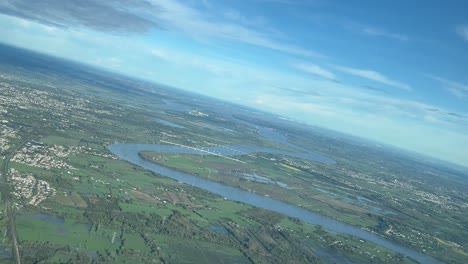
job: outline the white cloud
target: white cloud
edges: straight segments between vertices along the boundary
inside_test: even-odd
[[[334,68],[345,73],[356,76],[374,81],[390,86],[402,89],[407,91],[411,91],[413,89],[410,85],[391,79],[380,73],[372,70],[353,68],[335,65]]]
[[[468,25],[462,25],[458,27],[457,27],[456,31],[458,35],[459,35],[466,41],[468,41]]]
[[[190,70],[200,70],[212,78],[222,77],[226,78],[235,77],[240,77],[244,72],[240,70],[243,67],[247,67],[247,66],[234,63],[228,61],[215,58],[186,52],[179,50],[162,47],[155,47],[155,46],[148,52],[153,56],[166,62],[168,66],[172,65],[180,69],[190,68]]]
[[[457,88],[463,90],[468,91],[468,85],[463,84],[456,81],[451,80],[434,75],[432,75],[428,74],[427,76],[444,84],[448,86],[456,87]]]
[[[329,71],[324,69],[321,67],[314,64],[304,63],[297,63],[292,65],[293,67],[297,69],[313,75],[314,75],[327,79],[332,80],[336,80],[336,78],[334,74]]]
[[[246,25],[251,26],[263,27],[268,26],[268,22],[266,18],[261,16],[256,16],[252,18],[244,16],[244,15],[237,11],[233,9],[229,9],[229,10],[225,12],[224,16],[229,20],[231,20],[237,23]]]
[[[169,26],[182,31],[198,39],[214,38],[234,41],[271,49],[300,56],[325,58],[323,54],[290,44],[287,44],[275,39],[276,33],[272,34],[268,31],[264,31],[250,27],[243,26],[233,22],[209,19],[206,14],[200,12],[196,9],[173,0],[154,0],[152,1],[164,11],[157,15],[158,20],[165,22]],[[242,16],[242,19],[247,21],[249,19]]]
[[[220,66],[240,74],[233,79],[249,79],[248,84],[242,88],[237,87],[236,91],[239,100],[247,104],[252,103],[267,110],[283,114],[289,113],[289,117],[313,122],[315,117],[320,116],[325,117],[315,124],[326,126],[330,123],[336,123],[333,129],[343,130],[341,122],[348,116],[359,119],[360,115],[372,113],[376,119],[380,117],[397,122],[396,120],[404,120],[429,126],[435,124],[454,131],[463,131],[468,129],[468,122],[467,113],[453,113],[449,110],[436,106],[411,100],[400,99],[368,92],[360,88],[327,80],[302,79],[295,75],[272,71],[263,67],[247,67],[241,64],[228,66]]]
[[[378,28],[367,26],[361,28],[361,32],[364,34],[371,36],[383,37],[391,39],[396,40],[403,42],[409,41],[409,38],[406,36],[402,34],[389,32]]]
[[[171,59],[170,54],[168,54],[168,52],[162,49],[153,49],[150,51],[151,55],[152,55],[160,59],[168,61]]]
[[[468,127],[468,123],[461,124],[448,121],[444,119],[443,114],[445,110],[439,108],[437,113],[425,109],[433,106],[414,101],[383,97],[356,93],[353,99],[337,97],[316,97],[315,100],[309,99],[305,101],[286,99],[282,96],[273,94],[261,95],[251,98],[252,103],[259,100],[262,105],[256,105],[266,110],[279,113],[283,116],[300,120],[304,120],[309,124],[322,126],[327,128],[352,134],[360,137],[367,138],[396,146],[460,164],[468,165],[467,147],[468,137],[465,132]]]
[[[467,93],[466,93],[462,90],[452,87],[447,87],[446,90],[450,93],[456,97],[460,99],[464,99],[464,98],[468,97]]]
[[[25,19],[54,27],[63,28],[88,28],[106,32],[123,33],[142,33],[158,27],[158,25],[150,18],[140,14],[148,9],[155,8],[144,1],[135,1],[121,0],[107,1],[85,0],[76,1],[74,0],[43,0],[39,1],[33,0],[0,0],[0,13]]]
[[[45,47],[59,55],[68,54],[70,58],[95,63],[109,64],[119,62],[113,56],[117,54],[122,63],[118,70],[169,85],[203,93],[218,98],[236,100],[250,106],[256,105],[264,110],[271,110],[279,114],[306,121],[313,124],[351,133],[397,145],[410,147],[420,152],[430,151],[442,158],[456,160],[468,164],[465,145],[459,142],[468,142],[465,135],[468,127],[468,120],[447,115],[448,111],[438,107],[413,101],[393,98],[369,93],[362,89],[318,78],[309,78],[290,72],[283,72],[267,65],[255,65],[237,58],[225,58],[215,54],[173,47],[169,48],[158,42],[142,43],[138,40],[91,33],[87,31],[75,32],[59,29],[61,38],[43,34],[44,29],[33,22],[30,26],[31,30],[19,34],[13,25],[7,23],[11,18],[0,17],[0,24],[7,26],[0,28],[0,34],[10,41],[16,40],[15,44],[32,42],[40,49]],[[355,69],[339,66],[353,74],[371,80],[395,84],[394,81],[375,71]],[[317,91],[322,96],[305,96],[279,90],[273,90],[275,86],[290,88],[301,91]],[[327,70],[317,66],[311,71],[330,77]],[[462,84],[439,78],[461,90],[467,88]],[[453,134],[442,133],[441,130],[448,131]],[[93,61],[97,58],[108,58],[97,61]],[[419,138],[422,133],[424,140]]]
[[[364,24],[359,23],[352,21],[345,21],[344,23],[343,21],[343,26],[349,30],[362,34],[375,37],[380,37],[398,41],[402,42],[406,42],[410,40],[410,38],[404,34],[392,32],[381,28]]]
[[[321,2],[320,1],[314,0],[308,0],[304,1],[292,0],[255,0],[256,2],[265,3],[277,4],[290,5],[298,6],[303,5],[301,6],[308,5],[314,5]]]
[[[428,74],[426,76],[441,83],[443,85],[444,89],[456,97],[460,99],[468,98],[468,85],[463,84],[455,81],[446,79],[438,76]]]
[[[305,57],[325,57],[324,55],[293,44],[283,33],[271,28],[261,26],[266,22],[260,17],[250,18],[233,11],[227,14],[228,19],[221,17],[215,12],[202,12],[187,1],[169,0],[143,0],[139,1],[127,0],[106,1],[84,0],[78,2],[71,0],[46,0],[42,1],[28,0],[0,0],[0,13],[33,21],[53,27],[69,29],[77,29],[86,28],[109,33],[146,33],[150,31],[165,29],[182,31],[196,39],[206,41],[230,41],[247,44]]]

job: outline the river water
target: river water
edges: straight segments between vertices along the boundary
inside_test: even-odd
[[[343,223],[322,215],[308,211],[302,208],[234,187],[224,185],[216,182],[201,178],[152,163],[141,158],[138,153],[142,151],[149,151],[163,153],[198,154],[202,154],[202,152],[181,147],[164,145],[150,144],[114,144],[107,147],[110,151],[121,159],[159,174],[176,180],[211,192],[222,196],[228,199],[261,208],[281,213],[291,217],[297,218],[307,223],[314,225],[321,225],[325,228],[334,232],[352,235],[372,242],[407,256],[422,263],[440,263],[433,258],[410,249],[400,246],[385,239],[379,236],[350,225]],[[248,154],[254,152],[260,152],[273,153],[302,158],[327,163],[333,163],[334,161],[317,153],[297,153],[264,148],[258,148],[250,146],[230,146],[210,148],[209,150],[226,156],[233,156],[242,153]]]

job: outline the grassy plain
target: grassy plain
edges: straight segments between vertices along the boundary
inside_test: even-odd
[[[1,116],[8,128],[16,131],[16,136],[6,138],[12,150],[26,135],[33,135],[31,141],[44,143],[32,152],[31,157],[41,157],[37,161],[11,162],[9,167],[48,183],[55,193],[37,205],[15,201],[16,227],[24,263],[48,263],[59,262],[82,263],[191,263],[195,262],[218,263],[310,263],[351,261],[358,263],[413,263],[409,258],[354,237],[331,233],[318,226],[311,226],[289,217],[224,199],[216,195],[150,172],[114,157],[105,147],[115,142],[140,143],[159,143],[163,140],[193,146],[207,146],[235,144],[286,149],[290,148],[260,136],[254,128],[231,120],[217,112],[225,109],[205,98],[195,99],[193,95],[121,76],[23,51],[13,62],[1,62],[0,67],[0,107],[8,106],[8,112]],[[463,190],[465,185],[422,173],[427,171],[450,178],[452,173],[421,162],[403,163],[401,156],[315,132],[259,120],[249,120],[288,135],[291,141],[326,154],[338,162],[333,166],[263,153],[240,157],[245,163],[239,163],[213,156],[166,155],[146,153],[149,159],[162,165],[274,197],[364,228],[397,242],[448,262],[466,263],[466,230],[460,229],[467,214],[461,210],[468,200]],[[255,173],[290,186],[284,189],[278,185],[248,181],[239,176],[242,172]],[[192,116],[189,111],[170,106],[170,101],[210,114],[206,117]],[[435,205],[420,197],[448,197],[450,202]],[[7,234],[7,222],[3,209],[0,215],[1,233]],[[163,119],[185,126],[181,128],[158,124],[154,119]],[[64,155],[58,156],[49,151],[54,146],[62,146]],[[5,235],[0,245],[10,249],[11,240]],[[7,250],[0,257],[4,262],[13,262]],[[212,226],[223,227],[227,232],[212,231]],[[39,167],[45,159],[50,168]],[[13,64],[22,60],[29,62],[20,66]],[[234,110],[238,106],[223,106]],[[429,186],[441,186],[436,191]],[[57,164],[65,164],[70,167],[63,168]],[[424,196],[431,191],[435,196]],[[215,104],[218,110],[209,110]],[[390,225],[393,231],[387,235]],[[400,186],[409,186],[407,191]]]

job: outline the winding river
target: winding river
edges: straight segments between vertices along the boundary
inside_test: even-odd
[[[176,180],[184,183],[193,185],[197,187],[222,196],[228,199],[244,203],[250,205],[284,214],[288,216],[297,218],[307,223],[314,225],[321,225],[325,228],[334,232],[352,235],[372,242],[409,257],[421,263],[441,263],[431,257],[388,241],[379,236],[350,225],[343,223],[322,215],[308,211],[302,208],[247,191],[184,173],[152,163],[141,158],[138,154],[142,151],[149,151],[163,153],[202,154],[202,152],[182,147],[169,145],[145,144],[114,144],[107,147],[110,151],[121,159],[159,174]],[[229,146],[209,148],[207,150],[227,156],[232,156],[257,152],[272,153],[301,158],[326,163],[334,163],[334,161],[317,153],[310,152],[306,153],[301,153],[282,151],[273,149],[242,146],[236,145],[227,145]]]
[[[421,263],[442,263],[431,257],[391,242],[379,236],[353,226],[290,204],[234,187],[233,187],[161,166],[143,159],[138,154],[143,151],[163,153],[196,154],[207,154],[200,151],[172,145],[146,144],[114,144],[107,147],[110,151],[121,159],[159,174],[176,180],[214,193],[231,200],[284,214],[288,216],[297,218],[309,224],[320,225],[333,232],[352,235],[385,247],[393,251],[407,256]],[[238,123],[243,124],[256,130],[258,134],[270,140],[284,145],[298,151],[292,152],[268,148],[263,148],[254,146],[232,145],[205,148],[204,150],[227,156],[238,156],[257,152],[275,154],[319,162],[327,164],[336,164],[334,160],[321,154],[290,143],[285,135],[276,131],[236,117],[229,110],[216,107],[212,112]],[[193,107],[171,101],[165,99],[165,104],[154,106],[156,108],[181,112],[188,112]]]

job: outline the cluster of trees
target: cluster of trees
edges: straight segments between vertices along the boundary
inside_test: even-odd
[[[22,261],[26,263],[45,263],[49,262],[53,259],[55,259],[55,262],[66,263],[91,263],[91,257],[82,252],[79,251],[68,246],[58,246],[48,242],[35,241],[33,242],[23,242],[21,253],[22,253]]]

